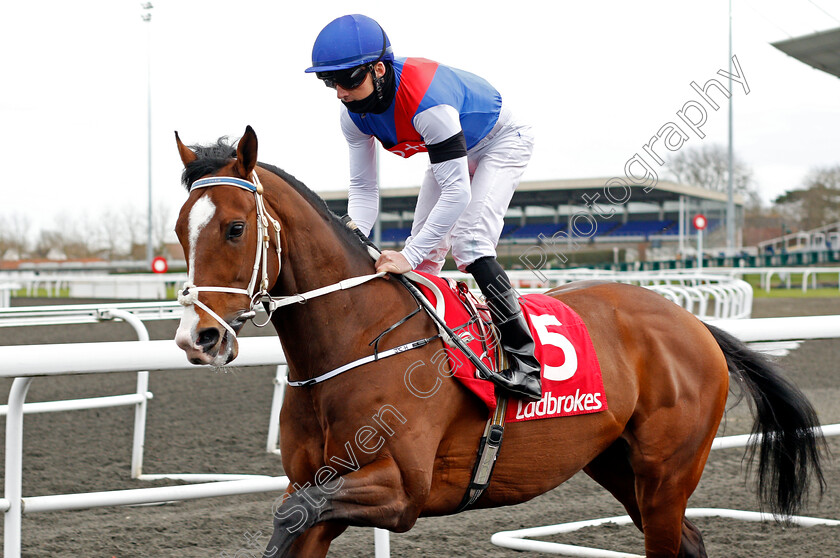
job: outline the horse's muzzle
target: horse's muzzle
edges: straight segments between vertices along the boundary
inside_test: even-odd
[[[175,338],[176,344],[185,352],[190,363],[198,365],[211,365],[220,366],[228,364],[238,355],[238,344],[236,338],[224,329],[217,327],[207,327],[200,329],[197,333],[186,332],[179,328]]]

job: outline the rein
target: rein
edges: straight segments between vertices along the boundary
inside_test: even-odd
[[[185,307],[196,305],[211,316],[236,339],[237,335],[233,327],[219,315],[198,299],[199,292],[211,292],[246,295],[251,299],[249,310],[240,315],[239,320],[244,321],[250,319],[258,327],[263,327],[271,321],[274,312],[281,307],[293,304],[305,304],[308,300],[338,291],[352,288],[374,279],[383,277],[388,273],[382,272],[345,279],[333,284],[297,294],[274,298],[268,292],[269,282],[267,268],[270,247],[269,224],[273,225],[279,274],[281,266],[281,227],[279,222],[270,215],[266,209],[263,194],[264,190],[255,170],[251,175],[253,182],[233,177],[212,177],[199,179],[193,183],[192,188],[208,188],[216,186],[232,186],[252,192],[255,196],[257,229],[257,244],[252,275],[247,289],[232,287],[197,286],[187,281],[178,295],[178,302]],[[424,346],[440,336],[436,335],[431,337],[414,341],[380,352],[377,345],[373,354],[359,359],[314,378],[300,381],[289,381],[288,385],[294,387],[305,387],[325,381],[359,366]],[[261,325],[255,321],[257,307],[261,302],[269,316]],[[255,292],[260,267],[262,271],[259,291]]]

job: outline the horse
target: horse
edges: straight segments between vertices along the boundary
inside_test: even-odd
[[[192,363],[224,365],[238,355],[237,334],[259,304],[267,306],[289,366],[289,381],[280,417],[282,466],[291,483],[273,511],[273,533],[265,551],[265,557],[326,557],[330,543],[349,526],[371,526],[398,532],[410,530],[419,517],[447,515],[458,511],[469,482],[488,413],[486,405],[449,375],[448,364],[439,358],[443,343],[430,316],[416,311],[417,303],[396,278],[376,274],[370,252],[318,196],[285,171],[257,161],[258,142],[250,125],[234,147],[221,138],[215,145],[186,147],[175,132],[188,196],[177,219],[176,232],[188,260],[189,281],[179,297],[186,308],[175,339]],[[813,406],[770,362],[735,339],[650,290],[625,284],[585,281],[547,291],[579,314],[588,329],[600,363],[609,409],[597,413],[508,424],[489,485],[472,509],[520,504],[556,487],[582,470],[621,502],[643,536],[646,557],[705,557],[702,534],[685,516],[687,500],[697,486],[725,408],[731,377],[754,402],[754,434],[759,436],[757,477],[760,500],[782,519],[799,511],[815,481],[824,490],[821,456],[823,441]],[[426,344],[379,359],[371,358],[373,340],[395,347],[426,339]],[[317,384],[312,379],[362,358],[364,365]],[[408,377],[418,391],[407,390]]]

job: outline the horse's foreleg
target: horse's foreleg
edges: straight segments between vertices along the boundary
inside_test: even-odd
[[[283,503],[274,513],[274,531],[265,553],[265,558],[281,558],[298,555],[295,540],[314,525],[329,521],[343,525],[370,526],[396,531],[407,531],[415,522],[429,489],[427,475],[417,474],[403,476],[395,462],[389,459],[379,459],[345,476],[337,477],[322,485],[308,486],[288,495]],[[412,486],[405,485],[412,477],[416,478]],[[330,532],[329,528],[322,533],[321,539]]]
[[[292,556],[304,556],[308,558],[322,558],[326,557],[332,541],[343,533],[346,529],[347,525],[334,522],[323,522],[315,525],[308,529],[297,538],[291,546],[289,553]]]
[[[697,527],[684,517],[682,529],[682,539],[678,558],[707,558],[707,554],[701,533]]]

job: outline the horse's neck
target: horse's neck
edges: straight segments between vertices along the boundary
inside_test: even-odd
[[[312,371],[320,371],[331,362],[338,362],[337,366],[359,357],[359,340],[358,331],[381,321],[389,305],[399,304],[399,293],[393,289],[383,288],[381,297],[362,296],[374,283],[382,281],[377,279],[363,287],[356,287],[281,308],[274,316],[274,324],[290,360],[299,368],[312,367]],[[283,257],[280,275],[272,294],[289,295],[302,293],[337,283],[344,279],[374,273],[373,261],[364,251],[349,245],[332,224],[297,192],[287,192],[280,200],[272,199],[269,205],[282,222]]]
[[[278,285],[283,294],[297,294],[336,283],[344,279],[373,272],[373,260],[362,251],[352,249],[326,217],[321,214],[306,201],[301,198],[298,203],[287,207],[282,217],[283,261]]]

